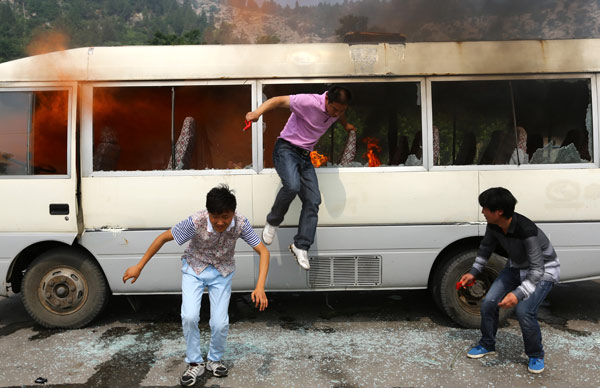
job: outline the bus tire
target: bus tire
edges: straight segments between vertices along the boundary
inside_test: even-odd
[[[49,328],[79,328],[85,326],[101,313],[109,300],[109,290],[103,272],[89,253],[81,249],[70,247],[60,247],[46,252],[33,261],[28,267],[24,276],[21,292],[24,306],[31,317],[42,326]]]
[[[506,258],[493,253],[482,273],[477,276],[474,286],[456,290],[456,284],[464,274],[469,272],[476,258],[477,250],[473,249],[458,253],[453,256],[442,265],[435,277],[438,283],[434,289],[438,293],[434,297],[444,311],[453,321],[466,328],[479,328],[481,321],[480,309],[481,303],[495,279],[506,264]],[[503,322],[512,313],[512,309],[500,309],[499,321]]]

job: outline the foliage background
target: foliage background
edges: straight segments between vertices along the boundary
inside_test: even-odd
[[[407,41],[444,41],[589,38],[600,37],[600,0],[539,0],[533,1],[511,0],[227,0],[0,0],[0,62],[45,52],[69,48],[91,46],[160,44],[256,44],[338,42],[350,31],[374,31],[405,34]]]

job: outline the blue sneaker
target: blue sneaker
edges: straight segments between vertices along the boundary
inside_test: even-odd
[[[530,357],[529,359],[528,370],[529,372],[537,374],[543,372],[545,367],[544,360],[543,358]]]
[[[486,349],[483,346],[479,345],[475,347],[474,347],[467,353],[467,357],[474,359],[480,358],[486,355],[495,353],[495,351],[490,351]]]

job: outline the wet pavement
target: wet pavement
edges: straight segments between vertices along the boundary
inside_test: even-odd
[[[268,294],[271,306],[264,312],[258,312],[249,303],[247,294],[234,295],[230,307],[230,330],[224,362],[231,369],[228,378],[218,378],[204,374],[196,383],[196,387],[557,387],[600,387],[600,280],[557,285],[549,296],[549,304],[540,311],[546,356],[546,371],[540,375],[528,374],[520,331],[516,321],[512,318],[499,330],[496,354],[477,360],[466,359],[465,353],[479,338],[479,331],[459,328],[437,310],[427,291],[396,291]],[[26,315],[19,294],[8,298],[0,298],[0,387],[40,387],[34,382],[39,376],[47,379],[47,387],[178,387],[178,380],[185,367],[185,348],[179,320],[180,296],[113,297],[107,310],[87,328],[76,330],[48,330],[37,325]],[[208,300],[204,297],[200,325],[206,352],[210,333],[208,325]]]

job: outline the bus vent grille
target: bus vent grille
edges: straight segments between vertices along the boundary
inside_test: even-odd
[[[310,257],[310,269],[308,272],[308,277],[309,287],[315,288],[328,287],[342,287],[377,286],[381,284],[381,266],[382,258],[379,256],[338,256],[334,257]]]

